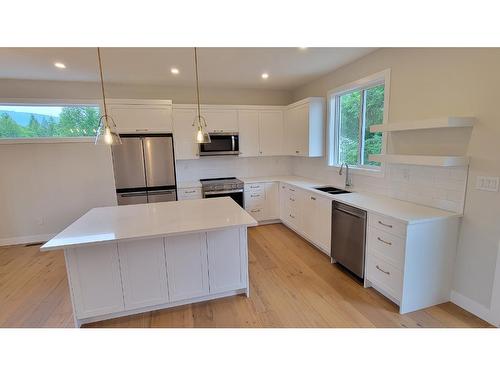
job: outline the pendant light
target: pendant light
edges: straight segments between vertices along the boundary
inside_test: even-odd
[[[123,144],[118,133],[116,125],[112,117],[108,115],[105,95],[104,88],[102,66],[100,53],[100,49],[98,46],[97,51],[99,65],[100,79],[103,101],[104,111],[104,115],[101,116],[99,120],[99,126],[97,132],[95,141],[95,145],[112,145]]]
[[[207,124],[205,119],[202,115],[201,117],[200,106],[199,84],[198,71],[197,47],[194,48],[195,70],[196,83],[197,99],[197,115],[192,125],[197,128],[196,137],[196,143],[201,144],[210,143],[211,141],[210,136],[207,130]]]

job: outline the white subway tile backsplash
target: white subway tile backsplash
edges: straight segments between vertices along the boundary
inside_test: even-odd
[[[463,213],[467,175],[467,167],[456,167],[450,168],[442,167],[420,166],[388,164],[386,168],[385,178],[378,178],[364,175],[352,174],[353,187],[357,191],[366,191],[389,196],[393,198],[456,212]],[[293,174],[332,182],[338,184],[342,181],[335,169],[327,167],[324,159],[293,158]]]

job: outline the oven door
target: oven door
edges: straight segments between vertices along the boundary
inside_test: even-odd
[[[237,133],[210,133],[211,143],[200,144],[200,156],[225,155],[239,155],[239,137]]]
[[[209,198],[226,197],[230,197],[243,208],[244,208],[244,195],[242,189],[241,191],[239,190],[240,191],[224,192],[205,192],[203,195],[204,198]]]

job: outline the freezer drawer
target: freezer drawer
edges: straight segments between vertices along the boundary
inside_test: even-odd
[[[113,163],[116,187],[118,189],[127,189],[144,187],[146,183],[146,177],[144,167],[144,158],[141,138],[123,137],[121,145],[112,146]]]
[[[118,193],[117,195],[117,199],[118,205],[126,205],[139,204],[148,203],[148,199],[147,192],[143,191],[144,192],[140,192]]]
[[[175,186],[174,156],[172,138],[171,136],[161,136],[156,137],[143,137],[145,167],[146,171],[146,184],[148,187]]]
[[[163,202],[174,201],[176,200],[176,191],[174,190],[161,190],[157,191],[149,191],[148,194],[148,202],[151,203]]]

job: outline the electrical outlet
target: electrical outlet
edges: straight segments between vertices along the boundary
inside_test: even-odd
[[[499,182],[500,178],[498,177],[484,176],[477,176],[476,181],[476,189],[485,191],[498,192],[499,190]]]
[[[402,176],[404,181],[408,182],[410,178],[410,172],[408,168],[404,168],[402,171]]]

